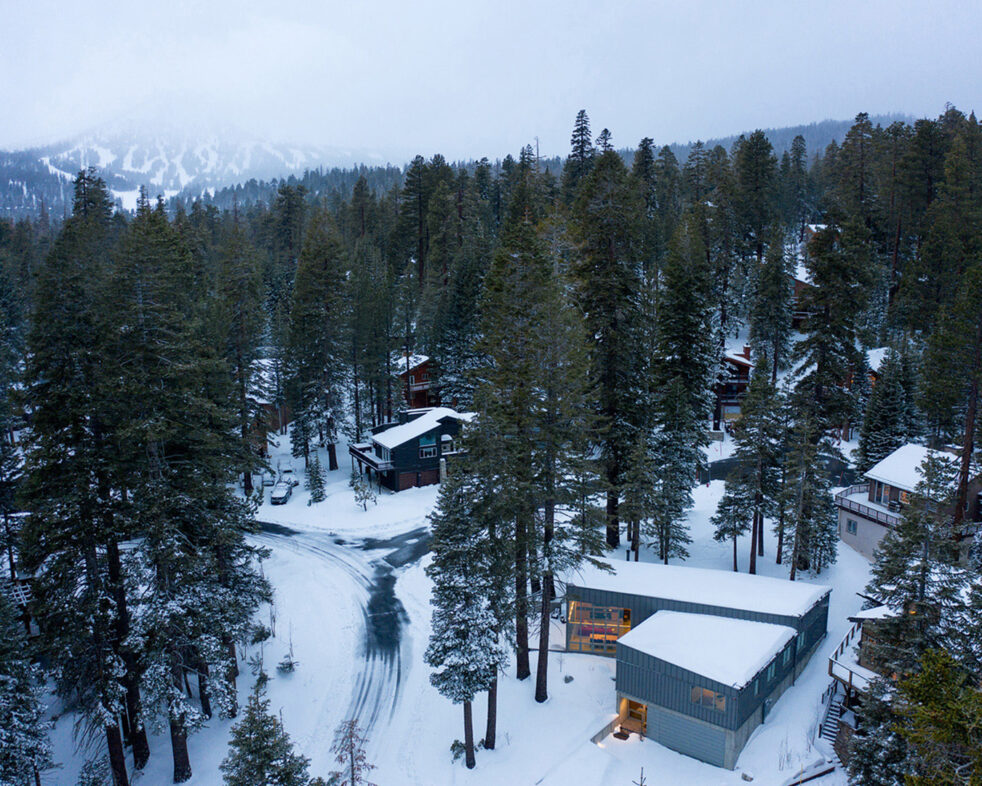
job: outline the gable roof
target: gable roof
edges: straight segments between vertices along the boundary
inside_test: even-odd
[[[908,491],[913,493],[918,483],[922,480],[921,465],[928,456],[934,456],[955,464],[958,460],[955,456],[944,451],[933,450],[921,445],[913,444],[906,444],[897,449],[876,464],[864,474],[866,478]]]
[[[417,438],[438,427],[443,419],[452,418],[461,421],[469,421],[474,418],[474,413],[460,413],[448,407],[433,407],[409,422],[388,429],[377,434],[372,437],[373,441],[382,447],[391,449]]]
[[[395,372],[398,376],[406,373],[408,365],[408,370],[412,370],[429,361],[429,356],[414,354],[409,357],[407,363],[407,358],[404,354],[399,356],[393,361],[396,367]]]

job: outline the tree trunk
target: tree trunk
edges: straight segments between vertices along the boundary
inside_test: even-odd
[[[117,542],[112,537],[107,544],[108,572],[117,608],[116,625],[116,640],[114,644],[114,650],[124,663],[124,671],[122,682],[125,689],[125,712],[128,722],[127,739],[132,748],[135,769],[140,770],[147,764],[150,754],[147,732],[142,720],[142,706],[139,684],[140,678],[138,660],[134,653],[124,648],[123,644],[129,632],[129,618],[127,600],[121,574],[121,560]]]
[[[535,695],[536,702],[542,703],[548,699],[547,678],[549,641],[550,637],[550,601],[549,594],[543,591],[540,609],[540,626],[537,665],[537,671]],[[547,574],[544,578],[544,582],[551,582],[551,575]]]
[[[738,556],[737,541],[737,537],[735,534],[732,539],[733,543],[733,571],[738,573]]]
[[[118,724],[114,723],[105,727],[110,768],[114,786],[125,786],[129,784],[122,738]]]
[[[966,408],[964,432],[954,513],[952,523],[952,529],[957,535],[965,516],[971,460],[974,447],[974,436],[979,394],[979,376],[982,369],[982,319],[977,324],[970,377],[971,381]]]
[[[612,548],[618,547],[620,542],[618,511],[619,504],[618,493],[614,488],[607,490],[606,501],[607,522],[606,539],[607,545]]]
[[[465,740],[465,761],[468,769],[474,769],[476,762],[475,757],[471,702],[466,700],[463,705]],[[353,775],[351,783],[356,783]]]
[[[764,518],[763,513],[758,513],[757,543],[758,551],[758,556],[764,556]]]
[[[198,676],[198,686],[199,698],[203,714],[206,719],[211,719],[213,714],[210,699],[208,684],[209,673],[208,672],[208,666],[205,662],[201,661],[199,665]]]
[[[755,511],[752,516],[752,524],[748,572],[751,574],[756,574],[756,558],[757,556],[756,549],[758,522],[757,514]]]
[[[173,762],[173,783],[183,783],[190,779],[192,774],[187,745],[187,738],[185,728],[174,719],[169,722]]]
[[[640,521],[638,521],[633,523],[632,538],[632,542],[631,546],[634,554],[634,561],[639,562],[640,538]]]
[[[228,666],[225,673],[225,679],[229,686],[229,693],[231,700],[231,705],[229,709],[229,717],[233,718],[237,717],[238,709],[236,680],[239,673],[237,662],[236,651],[234,642],[226,633],[223,637],[223,642],[226,648],[228,656]]]
[[[487,693],[487,716],[486,729],[484,743],[484,749],[491,750],[495,748],[496,738],[497,695],[498,679],[497,668],[495,668]]]
[[[336,445],[334,442],[330,442],[327,446],[328,459],[329,467],[329,471],[336,471],[339,467],[337,456]]]
[[[516,517],[515,586],[516,595],[515,604],[517,679],[523,680],[531,675],[530,667],[528,637],[528,609],[527,544],[528,528],[523,512]]]

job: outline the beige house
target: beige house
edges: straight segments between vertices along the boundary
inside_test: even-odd
[[[866,482],[846,488],[836,496],[840,539],[870,560],[889,529],[899,525],[903,510],[921,479],[921,465],[930,454],[948,459],[954,464],[958,458],[950,453],[932,450],[922,445],[908,444],[899,448],[876,464],[864,474]],[[961,537],[963,558],[967,558],[972,536],[978,527],[979,511],[978,493],[982,487],[982,477],[976,473],[969,484],[968,507],[965,518],[967,526]]]

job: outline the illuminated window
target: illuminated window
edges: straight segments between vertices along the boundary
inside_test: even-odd
[[[725,712],[726,702],[726,698],[724,694],[714,692],[714,691],[696,686],[692,686],[690,697],[691,703],[710,709],[714,709],[721,712]]]
[[[614,655],[616,651],[616,640],[631,629],[630,610],[622,608],[598,606],[582,601],[569,600],[567,627],[569,649],[575,651],[592,652],[598,654]]]

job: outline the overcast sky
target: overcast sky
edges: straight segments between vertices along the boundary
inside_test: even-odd
[[[633,146],[644,135],[660,143],[721,136],[739,131],[894,111],[936,117],[949,101],[967,112],[975,107],[982,79],[982,60],[978,48],[982,4],[971,2],[835,1],[671,2],[456,0],[372,0],[157,1],[0,0],[0,149],[54,141],[109,122],[150,119],[207,128],[217,121],[275,141],[312,142],[399,157],[407,150],[452,157],[499,156],[539,137],[543,154],[566,153],[576,110],[586,107],[595,133],[609,126],[617,146]]]

